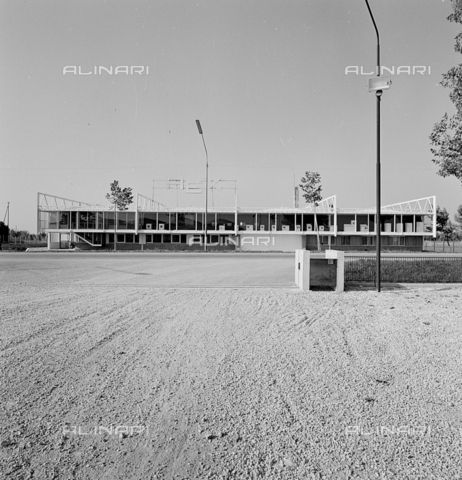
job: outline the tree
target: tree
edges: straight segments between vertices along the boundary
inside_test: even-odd
[[[314,172],[306,171],[305,176],[301,178],[301,184],[299,184],[300,188],[304,193],[302,194],[306,202],[313,205],[314,213],[314,219],[315,229],[317,237],[317,247],[319,252],[321,250],[319,233],[318,229],[317,220],[316,208],[322,199],[322,194],[321,177],[318,172]]]
[[[437,232],[442,232],[449,220],[449,215],[447,211],[444,207],[442,208],[438,206],[437,205],[436,216],[436,228]]]
[[[128,206],[133,202],[132,188],[126,188],[122,189],[119,185],[118,181],[114,180],[110,185],[111,192],[106,194],[106,198],[109,202],[113,204],[115,216],[114,241],[114,251],[116,251],[117,239],[117,211],[124,211],[128,210]]]
[[[430,136],[432,146],[431,151],[434,156],[432,161],[439,166],[438,175],[445,177],[449,176],[453,176],[462,182],[462,63],[450,69],[446,74],[443,74],[443,79],[440,83],[443,87],[450,89],[450,98],[456,108],[456,113],[450,118],[446,112],[440,121],[436,123]],[[462,0],[452,0],[453,13],[447,17],[449,21],[462,24]],[[462,32],[455,37],[455,51],[462,54]]]
[[[443,251],[444,249],[444,241],[446,241],[450,247],[449,241],[455,239],[457,230],[456,226],[452,224],[449,218],[449,214],[445,208],[441,208],[437,205],[436,218],[436,228],[438,237],[442,239],[443,243]]]
[[[300,187],[304,193],[302,194],[306,202],[310,204],[314,204],[317,206],[322,199],[322,195],[321,194],[322,190],[321,181],[321,177],[318,172],[314,172],[306,171],[305,176],[301,178],[301,182]]]
[[[9,232],[9,228],[4,222],[0,221],[0,244],[5,242],[6,243],[8,242]]]
[[[455,222],[459,224],[460,226],[462,223],[462,204],[460,205],[459,205],[455,214],[454,213],[454,218]]]

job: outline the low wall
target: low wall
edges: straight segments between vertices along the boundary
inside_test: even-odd
[[[204,251],[204,246],[196,244],[190,245],[186,244],[152,243],[143,244],[133,243],[117,243],[117,250],[120,251],[142,251],[140,250],[147,251]],[[209,246],[206,251],[235,251],[236,247],[233,245],[225,245],[221,246],[217,245],[218,246]],[[105,245],[105,250],[114,250],[114,243]]]
[[[376,248],[375,245],[333,245],[329,248],[332,250],[348,251],[369,252],[376,252]],[[422,246],[401,246],[381,245],[381,252],[388,252],[386,251],[395,252],[423,252]],[[305,249],[312,251],[317,251],[317,245],[307,245]],[[321,245],[321,250],[324,251],[329,250],[328,245]]]

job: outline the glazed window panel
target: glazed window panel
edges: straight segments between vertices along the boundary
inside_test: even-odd
[[[114,229],[114,212],[104,212],[104,228],[107,229]]]
[[[96,229],[101,230],[103,229],[103,212],[96,212]]]
[[[195,213],[185,213],[179,212],[178,215],[178,230],[195,230],[196,217]]]
[[[273,213],[271,213],[269,217],[270,217],[270,228],[272,231],[273,227],[277,227],[277,214]]]
[[[300,230],[303,230],[302,226],[303,226],[302,218],[302,214],[296,214],[295,217],[295,224],[297,228],[298,226]]]
[[[96,212],[87,212],[87,228],[90,229],[95,229],[96,227]]]
[[[70,216],[69,212],[59,212],[59,228],[62,229],[68,229],[70,224]]]
[[[204,228],[204,217],[205,217],[204,213],[198,213],[197,216],[197,230],[203,230]]]
[[[265,213],[266,214],[257,214],[257,229],[260,230],[268,231],[270,229],[269,226],[269,214]]]
[[[168,230],[170,229],[170,214],[166,212],[159,212],[158,215],[158,222],[159,226],[158,229],[161,230],[161,229]]]
[[[233,213],[217,213],[217,226],[218,230],[220,230],[220,226],[222,231],[224,226],[224,230],[234,230],[235,224],[235,214]]]
[[[123,230],[121,229],[127,229],[127,212],[117,212],[117,229]]]
[[[139,214],[139,228],[145,230],[157,230],[157,213],[155,212],[143,212]]]
[[[207,229],[210,230],[216,230],[216,214],[214,213],[208,213],[207,216]]]
[[[247,230],[248,228],[255,229],[256,218],[256,214],[252,213],[238,213],[238,220],[239,230]]]
[[[88,227],[88,212],[78,212],[78,229],[87,229]]]
[[[49,212],[49,227],[47,228],[53,229],[57,229],[58,227],[58,212]]]
[[[126,215],[127,229],[133,230],[135,229],[135,225],[136,213],[134,212],[126,212]]]
[[[286,230],[287,228],[291,231],[295,230],[294,222],[295,224],[295,215],[293,214],[281,214],[279,215],[278,216],[278,230]]]

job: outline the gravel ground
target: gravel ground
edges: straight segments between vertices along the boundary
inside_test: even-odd
[[[138,286],[75,284],[6,283],[0,286],[0,344],[2,375],[0,390],[0,471],[4,478],[19,479],[317,479],[462,479],[462,429],[461,374],[462,292],[460,286],[416,287],[382,291],[317,292],[305,293],[289,288],[162,288],[146,285]]]

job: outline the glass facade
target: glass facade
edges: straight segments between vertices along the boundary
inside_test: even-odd
[[[195,233],[199,237],[204,228],[204,212],[141,212],[125,211],[117,212],[118,222],[117,231],[119,243],[139,243],[139,237],[135,233],[135,227],[143,231],[141,239],[142,243],[188,243],[186,232]],[[285,213],[229,212],[208,212],[207,223],[209,243],[223,244],[224,237],[238,229],[242,234],[246,231],[260,232],[267,235],[276,227],[276,232],[305,232],[307,245],[316,240],[314,221],[314,213]],[[40,231],[55,230],[64,236],[58,236],[52,244],[61,245],[68,244],[70,240],[66,236],[68,229],[80,236],[81,241],[95,246],[113,242],[114,220],[114,211],[98,211],[80,210],[38,211],[38,227]],[[374,245],[375,215],[370,213],[338,213],[337,218],[339,237],[333,237],[334,214],[317,214],[318,227],[324,226],[322,244],[340,246],[344,245],[351,249],[360,246],[366,248]],[[433,215],[407,213],[381,214],[383,245],[393,247],[407,246],[418,247],[422,244],[423,235],[432,235]],[[159,231],[162,225],[165,232]],[[311,225],[311,230],[307,229],[307,225]],[[100,231],[107,230],[107,234]]]

